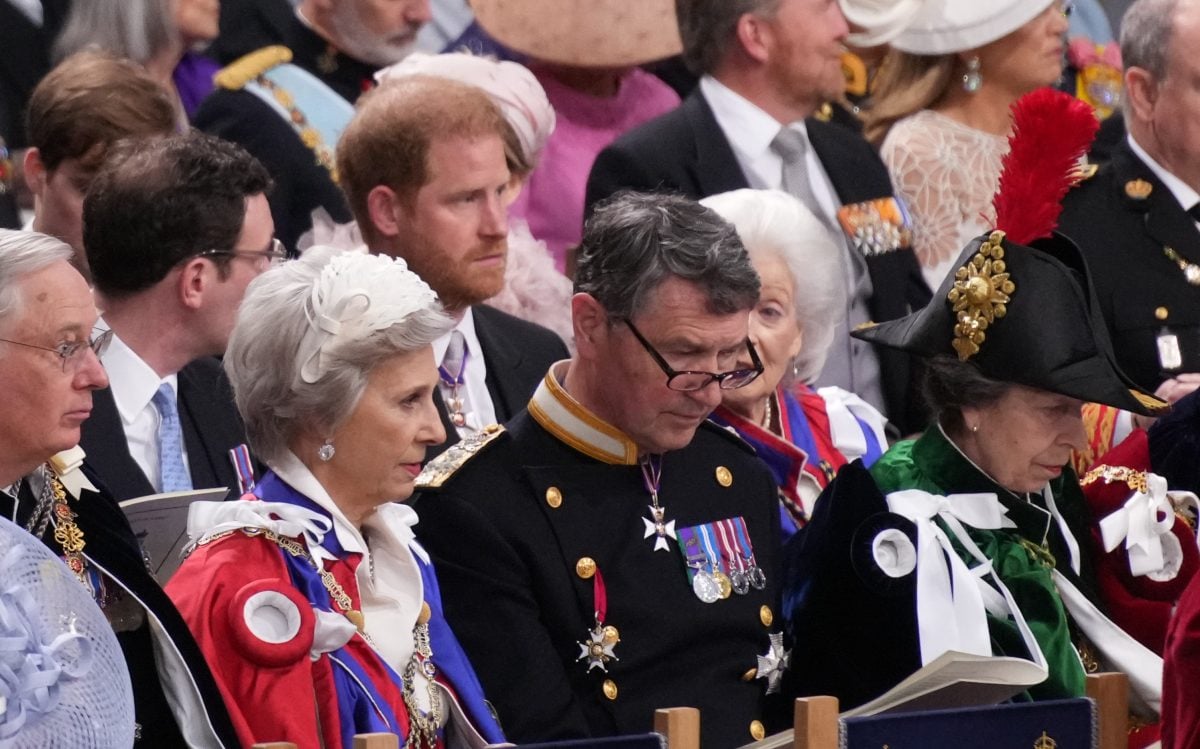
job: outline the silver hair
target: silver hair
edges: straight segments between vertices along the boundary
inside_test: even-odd
[[[63,29],[54,45],[54,59],[60,60],[85,49],[98,49],[145,64],[157,54],[181,39],[174,18],[171,0],[86,0],[73,3]]]
[[[1123,66],[1127,69],[1134,67],[1146,70],[1159,83],[1168,75],[1167,61],[1179,0],[1136,0],[1128,9],[1122,18],[1120,30],[1120,48]],[[1122,96],[1122,110],[1127,123],[1131,115],[1130,97]]]
[[[11,324],[10,318],[20,311],[23,303],[20,286],[23,278],[46,268],[61,260],[70,260],[73,254],[72,249],[57,238],[37,232],[0,229],[0,330]]]
[[[735,41],[735,30],[742,15],[749,13],[771,18],[777,13],[781,0],[676,0],[676,15],[682,42],[682,57],[689,70],[696,75],[711,74],[726,57]]]
[[[809,385],[820,374],[835,336],[838,320],[844,310],[846,296],[839,259],[839,250],[825,225],[805,206],[793,197],[781,191],[741,189],[709,197],[700,201],[733,224],[752,259],[773,253],[785,262],[793,280],[794,315],[803,335],[802,347],[785,379],[792,378]]]
[[[648,194],[623,191],[599,205],[587,222],[577,256],[575,291],[589,293],[603,305],[611,318],[630,318],[647,306],[651,295],[670,275],[695,284],[705,292],[709,313],[725,315],[754,308],[760,292],[759,278],[734,228],[711,210],[690,199],[678,195]]]
[[[245,423],[250,447],[265,462],[278,461],[288,450],[291,439],[305,429],[327,435],[350,416],[364,392],[370,370],[392,356],[421,349],[451,329],[454,324],[436,301],[408,315],[403,321],[364,336],[338,343],[316,381],[308,383],[296,375],[302,365],[298,353],[311,324],[312,295],[326,265],[340,251],[330,247],[313,247],[300,258],[266,271],[248,285],[223,363],[232,385],[236,404]]]

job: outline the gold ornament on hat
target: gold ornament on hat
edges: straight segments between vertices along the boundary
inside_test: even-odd
[[[1006,271],[1002,241],[1005,235],[1003,231],[993,231],[968,263],[957,270],[954,284],[947,297],[957,318],[952,345],[961,361],[966,361],[979,352],[986,337],[985,330],[998,319],[1005,316],[1015,285]]]

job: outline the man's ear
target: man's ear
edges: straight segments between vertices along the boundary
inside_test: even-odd
[[[42,197],[48,175],[40,156],[39,150],[35,147],[30,147],[25,153],[23,161],[23,173],[25,182],[30,192],[38,198]]]
[[[1124,72],[1125,92],[1131,112],[1137,120],[1145,122],[1152,119],[1158,96],[1158,83],[1153,75],[1147,70],[1137,67],[1130,67]]]
[[[571,304],[573,330],[576,348],[582,359],[594,358],[599,344],[607,339],[609,324],[609,317],[606,309],[589,293],[582,292],[572,295]]]
[[[377,185],[368,193],[367,200],[368,216],[373,228],[378,235],[390,238],[400,235],[402,231],[402,224],[403,206],[399,195],[389,187],[382,185]]]
[[[200,258],[192,258],[183,265],[175,282],[178,300],[186,308],[192,310],[199,309],[203,303],[203,298],[212,283],[217,280],[218,270],[214,264]]]
[[[735,28],[735,36],[739,46],[745,55],[757,62],[762,63],[768,59],[773,40],[772,33],[767,20],[761,16],[751,13],[744,13],[738,18]]]

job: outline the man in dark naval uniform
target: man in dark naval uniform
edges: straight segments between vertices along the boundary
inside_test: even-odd
[[[873,148],[853,130],[814,117],[824,103],[839,96],[846,86],[841,63],[842,42],[849,29],[838,5],[824,0],[679,0],[676,5],[685,62],[702,79],[680,107],[627,133],[599,154],[589,177],[586,200],[589,206],[621,189],[673,191],[697,198],[742,188],[783,189],[805,203],[835,236],[849,299],[818,385],[837,385],[860,396],[882,411],[903,434],[923,428],[925,422],[907,354],[877,351],[847,334],[861,323],[895,319],[923,306],[931,298],[910,245],[910,233],[904,209],[896,202],[887,170]]]
[[[711,211],[683,197],[625,193],[597,209],[582,239],[572,308],[577,354],[552,366],[526,408],[507,424],[464,441],[428,465],[418,480],[418,538],[435,558],[448,619],[461,639],[509,738],[519,742],[635,733],[651,730],[654,709],[682,704],[702,709],[702,745],[729,748],[763,737],[769,724],[766,694],[776,692],[786,660],[776,622],[779,524],[775,485],[748,445],[705,419],[721,401],[721,389],[748,385],[762,370],[747,336],[747,311],[756,303],[760,283],[734,231]],[[755,368],[734,369],[748,350]]]
[[[1115,148],[1111,160],[1066,196],[1059,229],[1083,248],[1119,366],[1139,385],[1172,402],[1196,388],[1200,374],[1200,167],[1200,107],[1192,87],[1200,69],[1194,50],[1200,43],[1200,3],[1195,0],[1137,0],[1124,19],[1121,36],[1126,96],[1124,113],[1129,135]]]
[[[384,5],[370,0],[303,0],[296,9],[285,36],[291,47],[273,46],[257,50],[224,68],[216,77],[217,90],[204,101],[195,117],[197,128],[238,143],[265,165],[276,183],[270,203],[278,237],[289,250],[294,250],[298,238],[311,227],[311,212],[322,207],[335,221],[343,223],[353,219],[338,186],[333,153],[341,132],[353,115],[353,104],[361,93],[372,87],[375,70],[403,59],[413,48],[417,31],[431,17],[427,0],[402,0]]]
[[[92,332],[97,318],[93,297],[83,277],[70,265],[71,247],[52,237],[35,232],[0,230],[0,297],[18,302],[0,311],[0,376],[7,386],[5,408],[0,410],[0,514],[37,536],[64,561],[103,610],[120,643],[132,682],[139,747],[238,747],[237,738],[216,683],[183,619],[147,570],[139,545],[120,507],[87,463],[79,447],[80,425],[91,412],[93,391],[107,386],[107,377],[99,359],[109,336]]]

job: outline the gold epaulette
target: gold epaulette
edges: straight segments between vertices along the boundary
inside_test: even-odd
[[[292,61],[292,51],[283,45],[271,45],[257,50],[241,57],[220,70],[214,76],[214,82],[217,87],[229,90],[239,90],[259,76],[277,66]]]
[[[492,424],[477,433],[458,442],[426,465],[417,477],[415,482],[417,490],[439,488],[457,471],[473,457],[479,454],[489,444],[505,432],[504,426]]]

